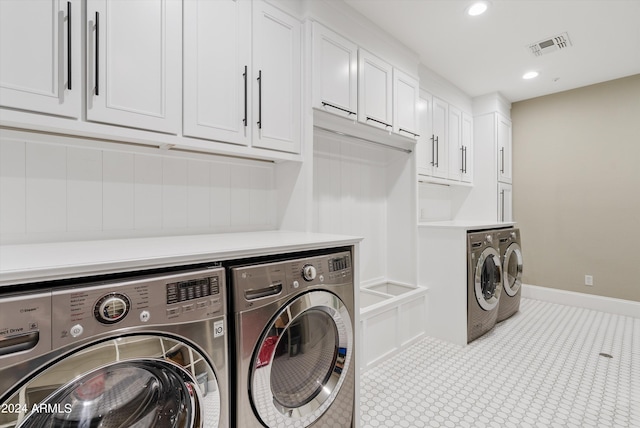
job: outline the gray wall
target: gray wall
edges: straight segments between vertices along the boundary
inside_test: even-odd
[[[513,104],[514,217],[522,231],[525,268],[523,281],[528,284],[630,300],[640,301],[640,74],[624,78]],[[585,274],[593,275],[594,287],[585,286]]]

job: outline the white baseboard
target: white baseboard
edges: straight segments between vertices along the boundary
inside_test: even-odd
[[[528,284],[523,284],[522,291],[522,296],[528,298],[572,306],[576,306],[636,318],[640,318],[640,302],[588,294],[537,286]]]

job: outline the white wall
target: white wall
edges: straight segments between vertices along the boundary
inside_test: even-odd
[[[274,163],[240,160],[212,156],[193,156],[146,148],[131,148],[127,151],[119,151],[114,145],[86,140],[5,130],[0,130],[0,243],[38,242],[236,231],[275,229],[277,215],[274,182]]]

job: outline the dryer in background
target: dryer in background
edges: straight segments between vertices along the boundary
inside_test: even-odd
[[[277,258],[240,261],[241,265],[230,265],[230,290],[234,325],[235,369],[235,395],[234,426],[245,428],[264,427],[350,427],[353,419],[355,385],[354,342],[354,283],[351,251],[346,248],[323,253],[290,255]]]
[[[521,298],[521,292],[523,265],[523,259],[521,249],[520,229],[505,229],[497,232],[503,272],[503,290],[500,298],[497,322],[502,321],[510,317],[518,311]]]
[[[467,234],[467,254],[468,266],[467,275],[468,279],[467,298],[467,343],[471,342],[489,331],[495,326],[498,314],[499,301],[502,290],[502,266],[497,239],[495,231],[472,231]]]
[[[223,268],[202,268],[99,281],[12,294],[0,293],[0,406],[8,411],[0,412],[0,426],[21,428],[99,426],[207,428],[228,428],[228,394],[225,280]]]

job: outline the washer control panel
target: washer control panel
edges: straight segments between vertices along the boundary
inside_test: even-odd
[[[264,263],[242,265],[231,268],[231,275],[233,298],[233,310],[238,312],[263,306],[291,294],[298,293],[313,287],[324,287],[328,288],[352,285],[353,281],[353,272],[350,251],[342,251],[334,253],[315,256],[296,258]]]
[[[66,289],[54,289],[52,293],[52,339],[54,347],[61,346],[106,332],[135,327],[185,323],[221,317],[226,314],[224,279],[224,269],[220,268],[202,269],[135,277],[103,282],[89,283]]]

